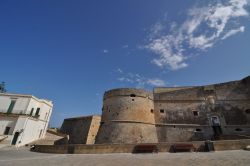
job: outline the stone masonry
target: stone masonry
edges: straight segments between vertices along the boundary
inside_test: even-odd
[[[127,88],[115,89],[105,92],[103,102],[102,115],[100,121],[100,126],[96,123],[93,131],[95,139],[89,139],[92,141],[87,141],[87,136],[91,128],[90,121],[87,117],[80,120],[76,118],[65,120],[61,130],[69,134],[70,138],[69,143],[94,143],[98,144],[117,143],[121,144],[130,143],[155,143],[168,142],[222,139],[228,137],[244,137],[249,138],[250,134],[250,76],[239,81],[235,81],[205,86],[181,87],[170,87],[156,88],[151,92],[141,89]],[[95,138],[95,131],[97,134]]]

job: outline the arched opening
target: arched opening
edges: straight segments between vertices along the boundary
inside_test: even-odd
[[[130,94],[130,97],[136,97],[136,95],[134,94]]]

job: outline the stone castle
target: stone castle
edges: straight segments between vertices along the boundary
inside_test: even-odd
[[[102,117],[97,116],[81,117],[65,119],[60,131],[69,135],[69,144],[111,144],[146,143],[153,143],[186,141],[207,140],[234,138],[250,138],[250,76],[241,80],[205,86],[183,87],[172,87],[156,88],[151,92],[141,89],[126,88],[116,89],[105,92],[103,99]]]

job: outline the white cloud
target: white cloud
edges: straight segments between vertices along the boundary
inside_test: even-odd
[[[245,30],[244,26],[239,27],[238,18],[245,17],[249,15],[249,14],[246,8],[250,0],[231,0],[227,1],[224,1],[224,3],[217,2],[216,4],[209,4],[204,7],[195,7],[189,10],[187,14],[187,19],[182,23],[178,25],[176,22],[171,23],[170,30],[167,34],[162,35],[162,31],[165,27],[160,23],[155,24],[151,30],[151,34],[149,36],[149,42],[146,46],[146,48],[153,52],[156,56],[151,62],[155,64],[160,67],[168,66],[171,70],[176,70],[187,67],[188,65],[186,61],[189,57],[189,53],[190,49],[193,52],[206,51],[210,48],[214,46],[219,40],[223,40],[229,37]],[[161,33],[161,35],[157,35],[157,33]]]
[[[102,52],[105,54],[109,52],[107,49],[104,49]]]
[[[174,43],[175,41],[176,40],[172,36],[168,35],[170,36],[166,36],[160,39],[156,39],[151,42],[147,47],[148,48],[152,51],[158,55],[160,55],[160,57],[156,59],[153,59],[152,62],[153,63],[160,67],[162,67],[166,65],[170,66],[171,69],[176,70],[187,66],[188,65],[184,62],[185,58],[181,53],[182,49],[179,45]]]
[[[119,68],[117,70],[118,73],[123,73],[123,70]]]
[[[126,45],[123,45],[122,48],[128,48],[130,46]]]
[[[150,85],[159,87],[160,86],[165,86],[166,85],[164,81],[160,79],[148,79],[147,83]]]
[[[127,83],[132,84],[133,84],[138,88],[143,88],[147,85],[148,86],[154,86],[152,87],[159,86],[165,86],[166,84],[167,83],[163,80],[158,78],[147,78],[142,76],[138,74],[129,73],[125,74],[124,72],[122,73],[118,72],[120,73],[120,77],[117,78],[118,81]]]
[[[124,82],[134,83],[134,80],[131,79],[126,77],[122,77],[118,78],[119,81]]]
[[[151,27],[151,31],[153,34],[157,34],[163,30],[164,30],[165,27],[164,26],[162,23],[159,22],[155,24]]]
[[[245,31],[245,27],[243,26],[242,26],[237,29],[230,30],[230,31],[225,34],[222,38],[223,41],[225,39],[240,32],[244,32]]]

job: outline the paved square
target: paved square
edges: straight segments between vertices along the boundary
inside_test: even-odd
[[[208,165],[221,166],[250,166],[250,151],[239,150],[231,151],[223,151],[204,153],[201,152],[197,153],[169,153],[147,154],[82,154],[47,154],[31,152],[26,148],[17,149],[13,148],[2,148],[0,151],[0,166],[55,166],[53,165],[68,166],[70,165],[75,166],[115,166],[126,166],[124,165],[131,166],[168,166],[187,166],[191,165],[195,166],[199,165],[204,166]]]

